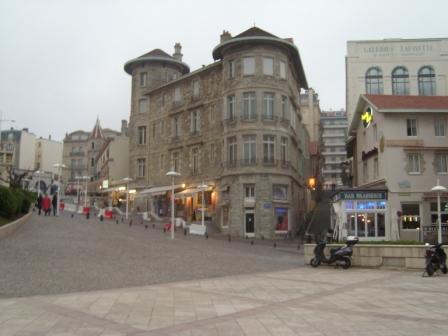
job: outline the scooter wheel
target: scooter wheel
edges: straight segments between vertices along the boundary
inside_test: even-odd
[[[351,265],[351,259],[348,257],[343,257],[342,260],[343,261],[342,268],[344,269],[348,269]]]
[[[441,265],[441,270],[443,274],[447,274],[447,270],[448,272],[447,267],[448,266],[444,265],[442,267]]]
[[[310,265],[313,267],[317,267],[319,266],[321,262],[316,258],[312,258],[310,261]]]
[[[427,272],[428,276],[432,276],[434,273],[434,268],[432,264],[430,262],[426,267],[426,274]]]

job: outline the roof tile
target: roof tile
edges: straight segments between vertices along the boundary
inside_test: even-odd
[[[448,96],[406,96],[384,95],[365,95],[366,98],[379,109],[419,109],[442,110],[448,110]]]

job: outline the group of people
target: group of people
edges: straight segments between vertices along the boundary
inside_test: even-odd
[[[51,215],[51,211],[53,208],[53,215],[56,216],[57,210],[57,194],[53,194],[55,195],[50,200],[50,196],[47,194],[44,195],[40,194],[37,200],[38,215],[39,213],[39,216],[43,210],[45,216],[50,215]]]

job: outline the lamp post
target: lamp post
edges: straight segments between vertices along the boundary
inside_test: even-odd
[[[170,176],[171,177],[172,187],[171,194],[172,192],[171,203],[171,239],[174,239],[174,224],[175,226],[174,219],[174,208],[175,204],[174,185],[174,179],[176,176],[180,176],[180,173],[174,171],[174,169],[166,173],[166,176]]]
[[[60,191],[62,184],[62,169],[67,167],[64,164],[56,163],[53,165],[58,171],[58,180],[57,197],[57,203],[56,208],[57,206],[56,212],[57,216],[59,216],[60,198]]]
[[[432,188],[431,191],[433,191],[437,192],[437,206],[438,226],[438,242],[439,244],[442,243],[442,239],[441,220],[441,213],[440,196],[440,192],[444,192],[447,191],[447,188],[443,186],[440,185],[439,180],[438,178],[437,181],[437,185]]]
[[[83,176],[82,179],[85,180],[85,184],[84,199],[84,208],[88,207],[87,206],[87,188],[89,176]]]
[[[129,182],[133,181],[132,180],[132,178],[127,177],[123,179],[126,183],[126,213],[125,217],[127,221],[128,218],[129,206]]]
[[[36,172],[38,179],[37,186],[38,184],[37,189],[37,194],[39,197],[40,193],[40,186],[41,180],[40,176],[41,172],[42,171],[38,170]]]
[[[75,176],[76,182],[77,180],[76,189],[76,212],[80,211],[79,210],[79,191],[80,187],[79,180],[83,178],[82,176]]]
[[[202,182],[202,184],[197,187],[200,189],[201,189],[202,195],[202,208],[201,206],[202,214],[202,220],[201,222],[203,228],[205,224],[204,223],[204,192],[208,187],[208,185],[204,184],[204,182]]]

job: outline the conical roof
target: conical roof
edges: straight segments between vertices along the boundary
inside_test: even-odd
[[[103,139],[104,137],[101,126],[100,127],[100,122],[98,116],[94,127],[89,137],[89,139]]]
[[[287,50],[288,54],[300,80],[301,87],[307,90],[308,86],[307,81],[301,61],[299,52],[297,48],[294,44],[291,39],[282,39],[272,34],[257,27],[252,27],[233,37],[222,42],[213,49],[212,55],[215,60],[222,59],[227,51],[231,49],[249,45],[266,44],[277,46]]]
[[[169,63],[177,66],[183,75],[184,74],[189,73],[190,70],[188,65],[172,56],[160,49],[153,49],[153,50],[136,58],[129,61],[124,64],[124,69],[127,73],[131,75],[134,68],[136,66],[144,63],[155,62]]]

